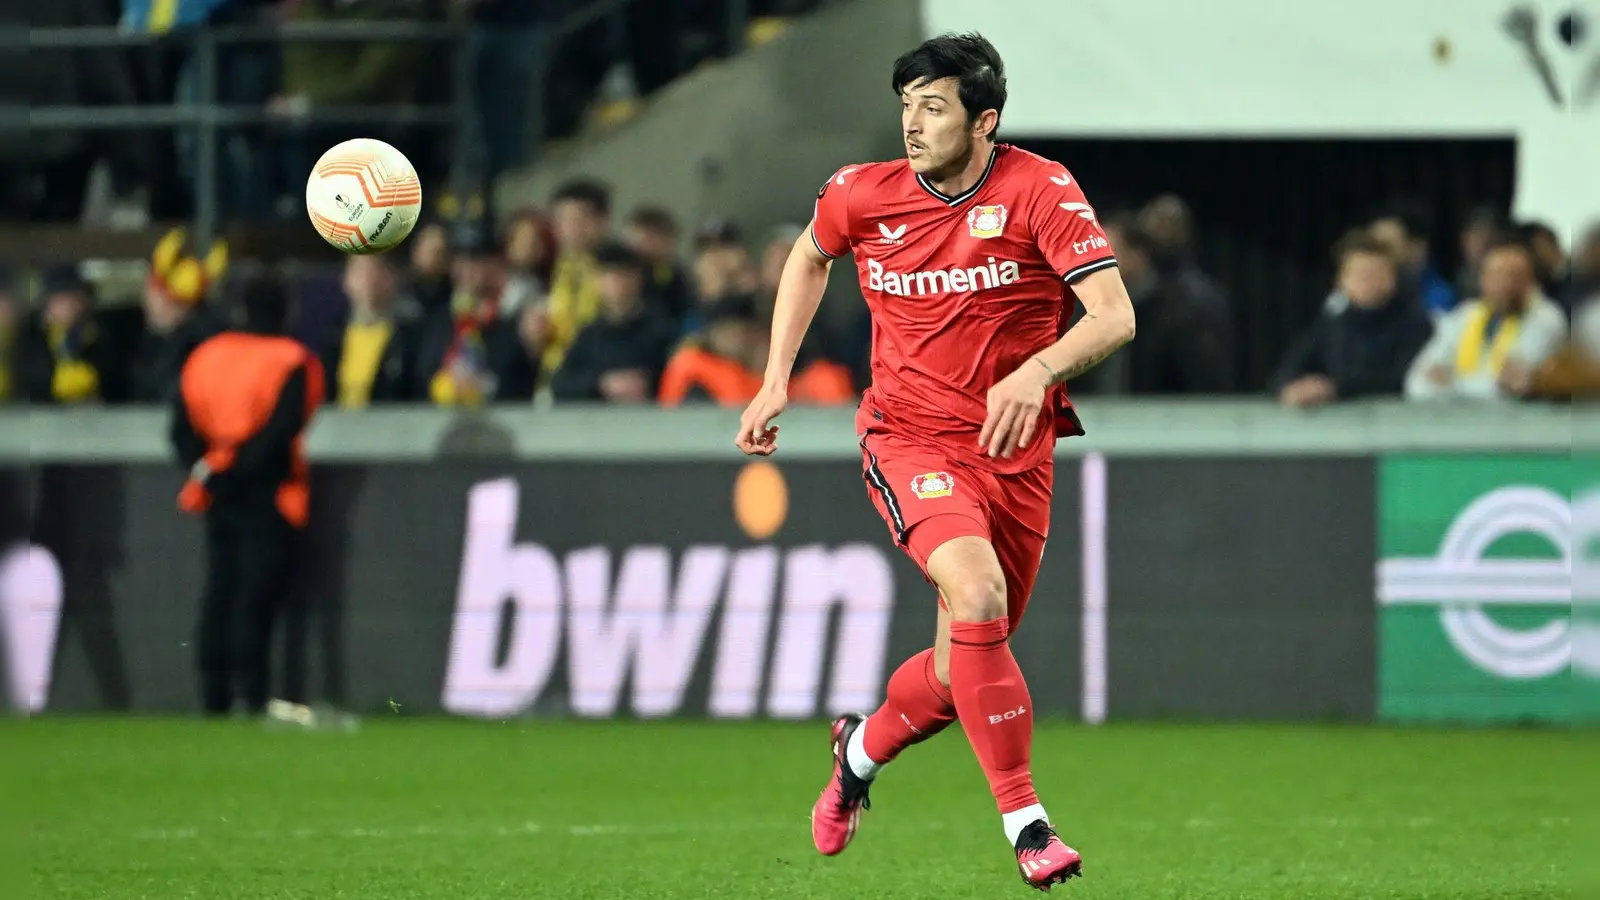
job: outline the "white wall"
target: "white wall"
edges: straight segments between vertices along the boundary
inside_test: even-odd
[[[1541,12],[1540,40],[1567,102],[1563,109],[1555,106],[1523,50],[1500,25],[1513,0],[1091,0],[922,0],[926,32],[978,29],[994,42],[1007,61],[1010,95],[1004,119],[1008,132],[1033,136],[1514,136],[1519,140],[1518,214],[1534,214],[1573,226],[1600,214],[1600,96],[1573,103],[1583,73],[1600,51],[1600,1],[1523,0]],[[1582,5],[1590,15],[1588,44],[1574,51],[1555,39],[1556,12]]]

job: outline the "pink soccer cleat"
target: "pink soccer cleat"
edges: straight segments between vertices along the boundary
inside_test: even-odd
[[[1055,885],[1082,874],[1082,859],[1080,854],[1063,843],[1048,823],[1041,819],[1027,826],[1018,837],[1015,849],[1021,876],[1028,885],[1042,891],[1049,891]]]
[[[865,722],[865,716],[852,713],[838,717],[831,725],[831,746],[833,758],[833,775],[812,810],[812,831],[815,848],[825,856],[834,856],[844,851],[855,835],[862,811],[870,808],[868,793],[871,781],[858,778],[846,762],[846,748],[851,735]]]

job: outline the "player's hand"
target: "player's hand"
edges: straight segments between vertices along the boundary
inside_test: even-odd
[[[1049,385],[1048,371],[1030,359],[1024,365],[990,389],[987,396],[987,416],[979,437],[979,450],[993,457],[1009,458],[1015,450],[1027,448],[1035,435]]]
[[[734,444],[746,455],[768,456],[775,452],[778,426],[770,424],[787,406],[786,388],[768,385],[763,388],[747,407],[741,418],[740,429]]]

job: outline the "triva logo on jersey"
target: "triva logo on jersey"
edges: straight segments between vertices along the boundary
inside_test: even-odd
[[[903,273],[887,270],[881,262],[867,259],[868,288],[895,296],[923,296],[957,292],[976,292],[1013,284],[1021,280],[1020,266],[1014,260],[998,261],[992,256],[987,258],[987,264],[973,267]]]

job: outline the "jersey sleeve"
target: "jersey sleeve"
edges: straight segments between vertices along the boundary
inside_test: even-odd
[[[1117,265],[1114,252],[1093,209],[1079,185],[1068,173],[1063,170],[1056,175],[1040,174],[1030,210],[1030,228],[1043,256],[1068,285],[1074,284],[1090,273]]]
[[[832,175],[818,190],[812,225],[812,238],[819,252],[830,258],[837,258],[850,252],[849,196],[854,181],[851,177],[857,167],[851,166],[842,169]]]

